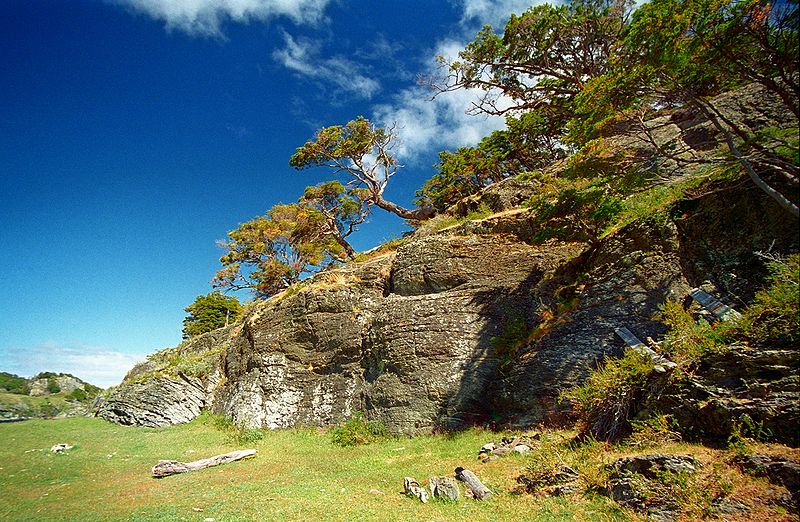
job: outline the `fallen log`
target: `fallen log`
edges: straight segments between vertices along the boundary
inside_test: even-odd
[[[469,488],[472,492],[475,499],[480,500],[485,500],[490,498],[493,494],[478,478],[474,473],[464,468],[459,467],[455,469],[456,478],[466,483]]]
[[[211,467],[255,456],[258,450],[252,449],[239,450],[224,454],[215,456],[208,458],[186,463],[172,460],[160,460],[158,464],[152,468],[152,472],[153,476],[159,478],[167,476]]]

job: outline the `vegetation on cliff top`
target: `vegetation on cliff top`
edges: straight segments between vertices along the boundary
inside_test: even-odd
[[[198,296],[193,303],[184,309],[189,315],[183,320],[183,338],[185,339],[226,326],[237,321],[243,312],[243,307],[235,296],[225,296],[218,292],[212,292],[205,295]]]
[[[500,34],[487,25],[453,62],[441,58],[443,77],[426,79],[436,94],[466,89],[482,93],[471,112],[507,116],[507,128],[490,134],[476,146],[441,152],[438,172],[417,191],[416,209],[406,209],[382,197],[389,182],[398,172],[397,137],[392,129],[379,128],[362,116],[344,124],[324,127],[296,151],[289,162],[297,170],[324,166],[345,179],[308,188],[297,204],[276,206],[230,233],[214,284],[222,289],[252,289],[258,299],[274,295],[309,274],[356,256],[345,238],[364,222],[374,205],[417,224],[491,184],[512,176],[530,176],[542,184],[528,203],[542,226],[541,239],[560,236],[561,222],[570,222],[574,238],[594,244],[625,215],[626,201],[643,190],[652,190],[672,167],[711,166],[721,171],[734,166],[790,213],[797,217],[797,123],[786,128],[750,127],[734,120],[714,100],[720,93],[754,82],[796,119],[798,112],[798,12],[796,2],[772,4],[762,0],[654,0],[634,9],[625,0],[574,0],[562,5],[541,4],[511,18]],[[678,150],[675,143],[659,143],[645,122],[667,110],[694,111],[711,124],[711,141],[694,151]],[[632,158],[626,149],[611,148],[606,139],[623,128],[635,129],[652,142],[652,158]],[[548,168],[554,161],[568,158],[560,170]]]

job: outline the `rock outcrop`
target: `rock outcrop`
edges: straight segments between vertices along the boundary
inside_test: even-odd
[[[198,337],[139,367],[100,406],[99,415],[126,424],[163,425],[187,421],[205,408],[223,414],[242,426],[278,428],[302,425],[330,425],[361,411],[398,432],[412,433],[457,427],[474,422],[527,426],[560,419],[559,393],[584,381],[590,370],[608,356],[621,354],[623,345],[614,330],[624,326],[642,339],[663,335],[665,327],[653,317],[666,300],[685,301],[690,289],[704,283],[724,294],[746,302],[763,282],[767,271],[755,251],[797,252],[797,223],[788,224],[783,209],[750,184],[712,186],[663,211],[636,220],[599,241],[572,240],[570,219],[563,220],[563,234],[541,243],[540,225],[528,209],[514,208],[536,190],[537,181],[506,180],[463,203],[464,211],[487,205],[496,215],[408,237],[397,251],[330,270],[253,307],[241,324]],[[709,126],[688,113],[659,127],[659,141],[686,137],[686,129],[704,129]],[[766,396],[797,401],[797,367],[790,367],[780,390],[761,387]],[[646,160],[646,140],[631,141],[630,133],[615,140],[616,147],[637,147],[632,154]],[[684,143],[691,154],[702,152],[708,137]],[[206,371],[188,371],[197,366],[207,366]],[[755,417],[768,414],[755,408]],[[754,381],[744,373],[739,380]]]
[[[532,246],[523,233],[509,234],[509,219],[525,222],[524,212],[486,219],[477,234],[461,229],[410,240],[395,252],[320,274],[300,287],[257,305],[241,324],[198,337],[179,348],[178,353],[138,366],[101,406],[99,415],[119,423],[157,426],[188,421],[205,408],[227,415],[237,424],[274,428],[335,423],[359,410],[386,423],[394,431],[411,433],[491,421],[525,426],[557,418],[559,392],[582,381],[605,356],[622,352],[622,344],[613,331],[625,325],[641,338],[663,334],[663,326],[652,318],[665,299],[682,301],[691,288],[708,279],[723,292],[751,293],[765,272],[752,270],[756,249],[792,251],[798,240],[785,232],[779,209],[756,189],[738,189],[697,198],[688,212],[635,222],[607,239],[597,249],[587,244],[556,241]],[[737,245],[722,236],[700,237],[697,221],[713,213],[717,229],[735,228]],[[759,221],[737,223],[725,198],[761,211]],[[180,358],[206,361],[210,371],[196,376],[181,370]],[[783,388],[789,401],[798,394],[795,389]],[[796,367],[783,377],[796,380]]]

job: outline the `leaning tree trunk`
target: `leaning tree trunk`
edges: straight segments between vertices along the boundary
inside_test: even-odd
[[[709,119],[714,126],[722,135],[728,147],[732,154],[744,168],[753,182],[763,191],[771,197],[783,208],[796,217],[800,217],[800,209],[781,193],[767,184],[756,172],[749,160],[738,149],[730,131],[724,127],[716,116],[707,105],[709,103],[698,99],[696,103],[700,109]]]
[[[393,213],[404,219],[415,221],[421,221],[429,219],[435,215],[436,211],[434,207],[430,206],[413,210],[407,209],[384,199],[381,194],[375,194],[373,197],[374,204],[385,210]]]

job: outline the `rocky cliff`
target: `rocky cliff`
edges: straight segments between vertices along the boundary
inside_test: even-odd
[[[559,392],[582,381],[604,357],[621,353],[624,344],[613,332],[624,325],[642,339],[662,336],[665,327],[653,318],[665,300],[685,301],[691,288],[702,284],[739,305],[751,298],[767,273],[755,251],[785,253],[798,251],[798,227],[771,199],[747,182],[721,182],[704,186],[674,204],[633,221],[594,243],[571,238],[569,219],[561,225],[566,232],[542,243],[538,223],[531,211],[517,206],[537,189],[537,183],[509,179],[462,204],[463,212],[483,201],[496,213],[482,219],[465,221],[439,231],[430,226],[403,240],[400,248],[323,273],[252,308],[240,324],[200,336],[135,368],[99,409],[99,416],[121,423],[159,426],[188,421],[204,408],[224,414],[240,425],[275,428],[303,425],[331,425],[360,411],[399,432],[412,433],[453,428],[475,422],[527,426],[563,416]],[[679,122],[667,121],[675,130],[666,140],[686,135],[686,129],[709,127],[699,120],[689,125],[684,114]],[[623,134],[615,142],[644,158],[647,148]],[[769,419],[785,411],[766,408],[754,410],[755,417]],[[797,379],[797,365],[788,365],[782,376]],[[746,384],[729,398],[749,394]],[[692,174],[679,169],[672,182]],[[797,402],[796,388],[786,392]]]

